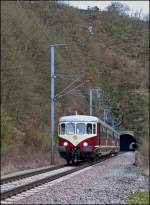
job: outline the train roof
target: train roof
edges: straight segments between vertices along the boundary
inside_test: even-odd
[[[80,115],[72,115],[68,116],[64,116],[59,119],[59,122],[67,122],[65,121],[70,122],[99,122],[99,118],[98,118],[94,116]]]
[[[100,119],[99,120],[100,124],[101,124],[106,127],[109,128],[109,129],[117,134],[119,134],[119,132],[117,131],[112,127]]]
[[[64,116],[59,118],[59,123],[62,122],[101,122],[99,123],[108,128],[117,134],[119,134],[119,132],[117,131],[109,125],[103,121],[98,118],[99,117],[84,115],[71,115],[67,116]]]

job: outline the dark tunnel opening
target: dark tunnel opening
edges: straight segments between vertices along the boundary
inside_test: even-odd
[[[131,135],[129,134],[123,134],[121,135],[120,136],[120,151],[135,151],[137,147],[137,142],[135,138]]]

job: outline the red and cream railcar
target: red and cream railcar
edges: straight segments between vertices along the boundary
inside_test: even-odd
[[[102,121],[98,118],[93,116],[79,115],[72,115],[70,116],[65,116],[60,118],[59,121],[58,142],[58,147],[60,155],[67,160],[67,163],[74,162],[74,160],[78,160],[93,159],[101,156],[119,152],[119,133],[107,124]]]

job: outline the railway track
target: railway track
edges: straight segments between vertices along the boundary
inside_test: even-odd
[[[56,166],[52,167],[49,167],[38,169],[34,171],[30,171],[32,170],[23,173],[21,174],[10,176],[9,177],[5,176],[4,177],[2,176],[1,178],[0,185],[6,184],[6,183],[14,181],[28,177],[33,176],[39,174],[40,174],[51,171],[59,169],[66,166],[65,164]]]
[[[2,179],[1,184],[1,201],[31,189],[39,186],[48,182],[50,182],[60,178],[88,167],[104,161],[112,159],[112,157],[107,157],[109,156],[102,158],[98,161],[91,163],[80,164],[75,166],[68,166],[62,165],[55,167],[43,170],[37,171],[31,172],[33,173],[28,173],[18,176],[12,178],[8,178]]]

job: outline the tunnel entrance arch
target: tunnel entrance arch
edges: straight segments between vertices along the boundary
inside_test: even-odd
[[[126,131],[127,132],[122,132],[120,135],[120,151],[132,151],[136,150],[137,146],[137,140],[135,138],[134,134],[132,132]]]

